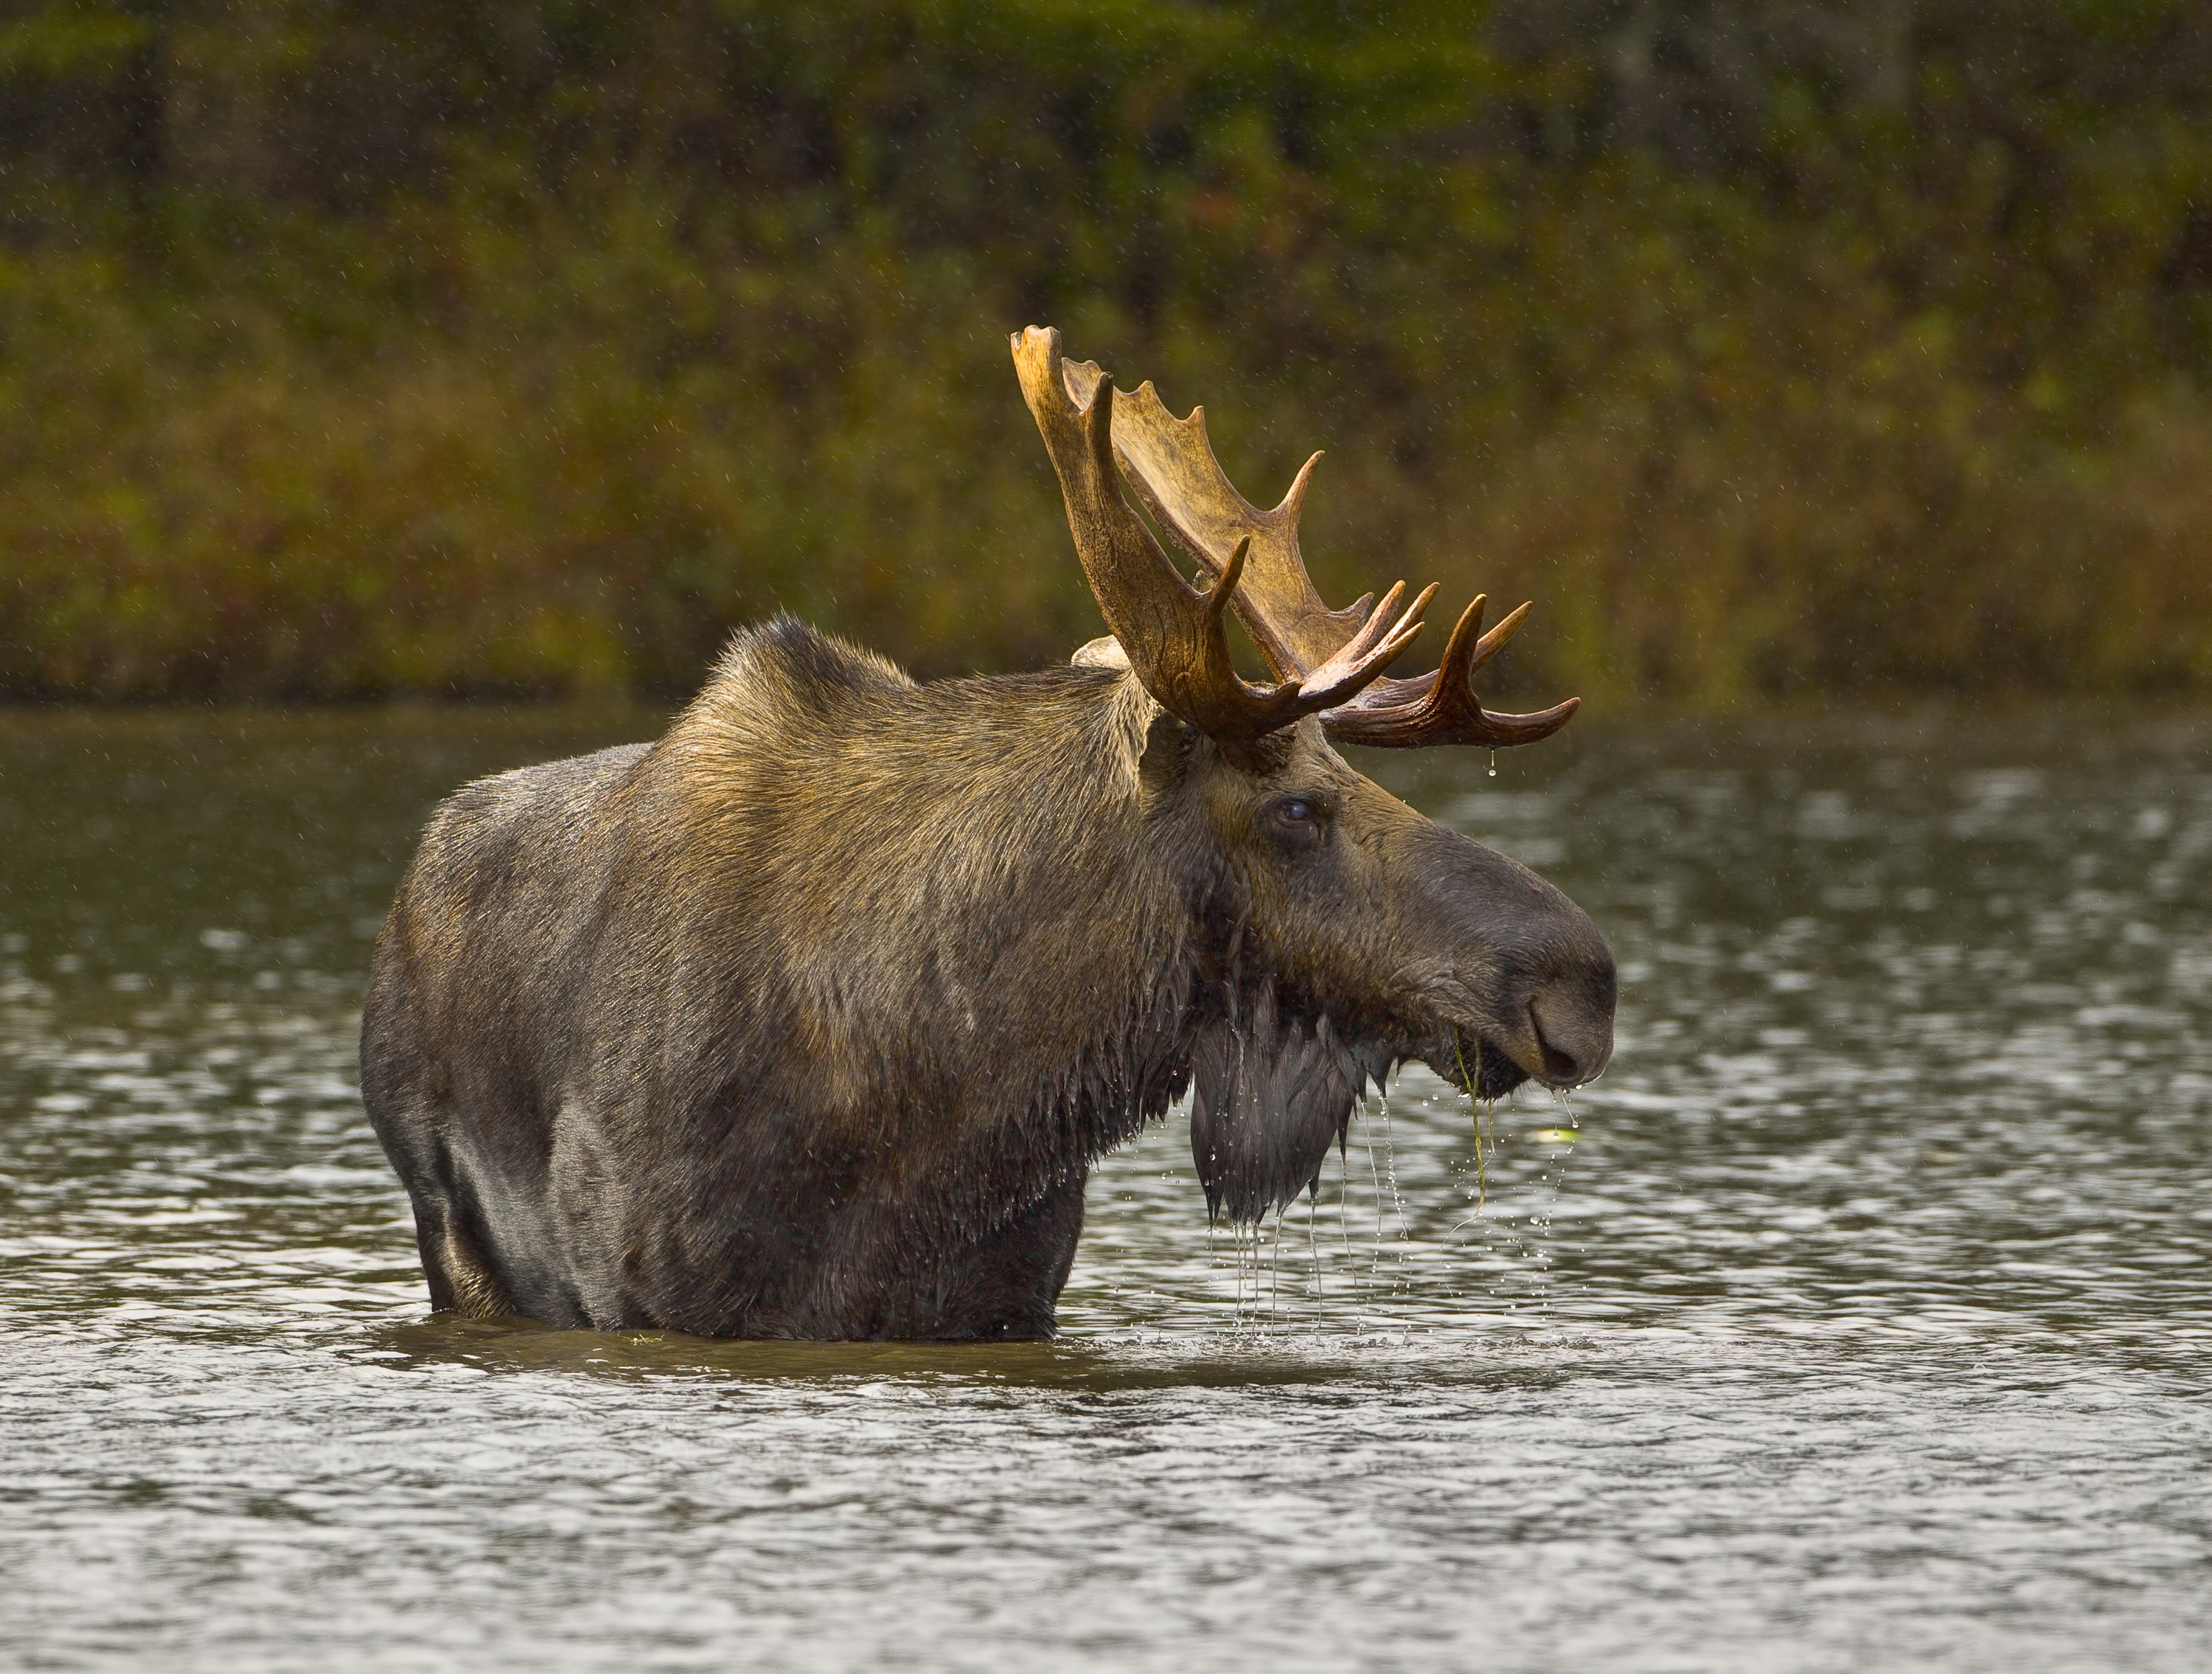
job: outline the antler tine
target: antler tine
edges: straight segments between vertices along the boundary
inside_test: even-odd
[[[1381,630],[1371,623],[1326,660],[1324,679],[1289,679],[1272,687],[1252,686],[1236,673],[1227,645],[1224,611],[1237,606],[1254,542],[1248,533],[1223,558],[1213,587],[1202,594],[1184,579],[1121,496],[1113,444],[1117,427],[1114,385],[1093,366],[1083,380],[1066,374],[1059,332],[1031,326],[1013,338],[1011,344],[1023,391],[1058,474],[1078,554],[1102,612],[1141,683],[1164,707],[1200,731],[1224,740],[1259,737],[1352,696],[1376,678],[1418,630],[1419,603]]]
[[[1323,726],[1332,740],[1386,747],[1421,747],[1449,744],[1476,745],[1498,748],[1536,742],[1559,731],[1578,709],[1580,699],[1571,697],[1548,709],[1527,715],[1486,711],[1472,687],[1472,678],[1520,627],[1532,606],[1524,602],[1486,633],[1481,631],[1486,597],[1478,594],[1455,624],[1437,670],[1412,679],[1382,679],[1371,683],[1355,700],[1324,711]]]
[[[1376,673],[1409,645],[1423,624],[1421,615],[1438,588],[1431,583],[1401,613],[1392,615],[1405,587],[1401,581],[1395,582],[1364,625],[1348,642],[1305,677],[1302,689],[1311,694],[1342,691],[1349,696],[1376,682]],[[1332,697],[1322,707],[1331,707],[1341,700]]]

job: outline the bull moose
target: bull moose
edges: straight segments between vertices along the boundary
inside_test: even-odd
[[[1046,672],[927,682],[787,618],[737,634],[703,690],[659,740],[503,774],[465,787],[435,811],[378,941],[362,1025],[362,1087],[371,1122],[410,1194],[434,1308],[604,1330],[656,1327],[719,1336],[974,1340],[1048,1337],[1079,1239],[1089,1166],[1191,1089],[1193,1151],[1212,1211],[1249,1221],[1306,1191],[1366,1089],[1413,1058],[1480,1096],[1587,1081],[1609,1057],[1616,978],[1607,944],[1583,912],[1527,868],[1424,818],[1354,771],[1330,746],[1525,745],[1557,731],[1576,701],[1528,716],[1486,712],[1470,683],[1528,608],[1484,632],[1478,597],[1428,675],[1389,678],[1435,590],[1326,609],[1304,569],[1296,531],[1313,460],[1272,512],[1246,503],[1213,460],[1200,410],[1175,420],[1147,383],[1124,399],[1096,365],[1065,360],[1058,332],[1031,327],[1012,339],[1020,384],[1059,477],[1078,555],[1111,633]],[[1224,619],[1233,612],[1273,674],[1255,685],[1233,667]],[[1122,496],[1121,479],[1199,577],[1194,585]]]

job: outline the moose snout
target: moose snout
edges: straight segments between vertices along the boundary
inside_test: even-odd
[[[1613,959],[1602,936],[1577,908],[1568,907],[1570,914],[1528,995],[1527,1014],[1541,1067],[1529,1066],[1542,1081],[1555,1087],[1573,1087],[1595,1079],[1607,1066],[1612,1052],[1618,980]]]
[[[1439,957],[1421,984],[1429,1024],[1422,1057],[1449,1079],[1466,1085],[1471,1074],[1491,1097],[1527,1078],[1559,1089],[1592,1080],[1606,1068],[1613,1050],[1617,976],[1612,952],[1595,923],[1571,899],[1527,867],[1455,832],[1431,825],[1412,836],[1407,852],[1427,877],[1421,893],[1431,909],[1411,931]],[[1511,1064],[1510,1073],[1495,1060],[1462,1068],[1465,1042],[1470,1038]]]

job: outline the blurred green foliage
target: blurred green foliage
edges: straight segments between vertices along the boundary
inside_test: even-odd
[[[0,695],[337,698],[393,693],[688,690],[730,626],[783,606],[934,672],[1042,662],[1098,630],[1005,348],[1011,328],[1057,323],[1076,352],[1208,411],[1225,464],[1251,498],[1271,501],[1311,447],[1328,447],[1305,543],[1324,592],[1342,598],[1401,575],[1540,603],[1508,674],[1521,687],[1705,703],[1869,690],[2203,691],[2212,666],[2212,9],[2167,0],[1560,1],[1493,6],[1276,0],[657,0],[617,7],[564,0],[0,3]]]

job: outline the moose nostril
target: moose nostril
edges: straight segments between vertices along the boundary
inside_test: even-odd
[[[1539,995],[1529,1005],[1529,1019],[1542,1056],[1544,1079],[1556,1085],[1578,1085],[1595,1078],[1609,1060],[1612,1044],[1611,1008],[1576,1003],[1574,997],[1547,992]]]
[[[1579,1084],[1584,1078],[1579,1072],[1579,1066],[1573,1057],[1560,1051],[1543,1038],[1540,1029],[1538,1035],[1546,1079],[1552,1081]]]

